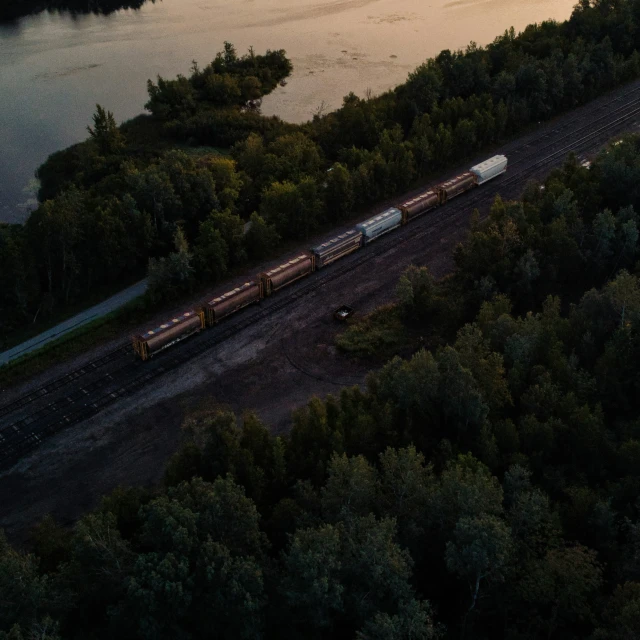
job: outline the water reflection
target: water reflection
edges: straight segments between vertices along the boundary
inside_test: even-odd
[[[567,19],[576,0],[168,0],[154,3],[150,0],[139,9],[119,11],[105,15],[43,12],[0,27],[0,221],[23,221],[31,196],[34,170],[53,152],[85,138],[97,102],[114,113],[119,122],[139,114],[147,100],[146,83],[149,78],[187,73],[194,58],[204,67],[228,39],[242,54],[252,45],[257,52],[284,48],[295,66],[286,86],[278,88],[263,101],[262,112],[295,122],[307,121],[318,109],[335,110],[350,90],[361,96],[380,93],[404,81],[409,71],[444,48],[464,47],[470,40],[486,44],[512,25],[518,30],[530,23],[551,18]],[[84,6],[97,6],[84,0]]]
[[[139,9],[148,1],[155,4],[156,0],[6,0],[0,7],[0,22],[14,22],[25,16],[43,12],[67,14],[72,17],[85,14],[108,15],[122,9]]]

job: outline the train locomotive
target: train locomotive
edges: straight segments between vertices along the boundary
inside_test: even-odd
[[[358,224],[353,228],[317,246],[266,272],[260,273],[253,279],[209,301],[200,308],[187,310],[157,327],[132,338],[134,351],[143,360],[147,360],[159,352],[184,339],[209,327],[246,306],[256,303],[298,280],[362,248],[384,235],[437,207],[444,205],[453,198],[506,172],[508,161],[505,155],[496,155],[445,182],[430,188],[407,201],[390,208]]]

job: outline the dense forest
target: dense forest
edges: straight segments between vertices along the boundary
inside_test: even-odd
[[[167,465],[163,486],[153,489],[121,488],[103,499],[100,507],[67,531],[48,517],[32,531],[28,555],[0,538],[0,638],[190,639],[205,638],[352,638],[356,640],[545,639],[633,640],[640,630],[640,404],[639,384],[640,336],[640,137],[631,137],[602,153],[589,170],[571,158],[542,184],[529,184],[520,202],[496,201],[486,222],[475,222],[467,240],[455,250],[455,272],[436,282],[425,268],[410,267],[398,283],[396,310],[408,340],[419,332],[425,344],[405,359],[395,357],[369,375],[365,388],[345,388],[336,396],[313,400],[293,415],[291,433],[276,438],[251,412],[239,417],[221,407],[193,413],[183,425],[184,443]]]
[[[290,73],[291,66],[283,51],[238,56],[230,44],[205,68],[194,63],[189,76],[149,81],[148,113],[118,127],[112,113],[98,108],[88,141],[52,155],[39,171],[41,204],[23,227],[0,225],[0,334],[8,336],[13,328],[81,301],[100,288],[114,288],[126,277],[151,271],[150,300],[159,300],[214,283],[232,269],[276,252],[280,242],[307,239],[315,231],[345,219],[383,199],[399,193],[526,126],[583,103],[613,87],[640,76],[640,0],[582,0],[567,22],[531,25],[517,36],[512,29],[484,48],[472,44],[464,51],[444,51],[412,72],[404,85],[380,96],[365,100],[349,93],[339,111],[318,116],[302,126],[259,115],[259,99]],[[244,223],[252,220],[251,233],[243,237]]]
[[[85,14],[90,13],[106,15],[122,9],[138,9],[145,4],[148,0],[4,0],[0,6],[0,22],[16,20],[24,16],[35,14],[45,11],[67,12],[73,14]],[[151,0],[152,4],[157,0]]]

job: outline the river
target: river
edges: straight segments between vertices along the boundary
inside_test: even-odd
[[[316,111],[336,109],[350,90],[363,97],[369,91],[375,95],[404,81],[409,71],[444,48],[462,48],[472,40],[484,45],[513,25],[518,31],[530,23],[549,19],[564,20],[570,15],[574,0],[162,0],[135,11],[122,11],[106,16],[76,16],[46,13],[27,17],[12,25],[0,25],[0,222],[22,222],[35,202],[34,171],[50,153],[83,139],[97,102],[112,111],[120,122],[142,112],[146,97],[146,80],[160,74],[168,78],[188,71],[194,58],[203,66],[221,49],[224,39],[233,42],[240,54],[252,45],[256,51],[285,48],[295,67],[286,87],[280,87],[263,101],[263,113],[295,122],[308,120]]]

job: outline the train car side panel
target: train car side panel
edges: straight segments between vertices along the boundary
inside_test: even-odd
[[[342,257],[351,253],[359,249],[362,243],[362,233],[354,228],[342,234],[329,240],[311,250],[315,257],[315,264],[316,268],[321,268],[328,265]]]
[[[476,183],[480,185],[506,172],[508,163],[506,155],[497,155],[471,168],[470,170],[476,177]]]
[[[189,336],[201,330],[204,326],[204,314],[202,311],[190,310],[177,316],[157,327],[133,338],[133,343],[134,351],[144,360],[146,360],[156,353]]]
[[[401,225],[402,221],[402,212],[396,208],[390,208],[380,214],[369,219],[355,226],[363,234],[363,242],[367,244]]]
[[[211,326],[215,324],[223,318],[250,304],[260,301],[263,296],[263,289],[261,281],[250,281],[208,302],[203,309],[206,315],[206,322],[207,326]]]
[[[314,271],[315,260],[314,255],[306,253],[300,255],[285,263],[259,275],[264,288],[264,295],[268,297],[272,293],[294,282],[299,279],[308,275]]]
[[[399,207],[403,214],[403,222],[404,224],[411,219],[429,211],[439,205],[439,197],[436,189],[430,189],[403,203]]]
[[[474,173],[470,172],[466,172],[458,176],[441,184],[436,187],[438,191],[440,204],[447,202],[458,195],[474,187],[476,183],[476,177]]]

